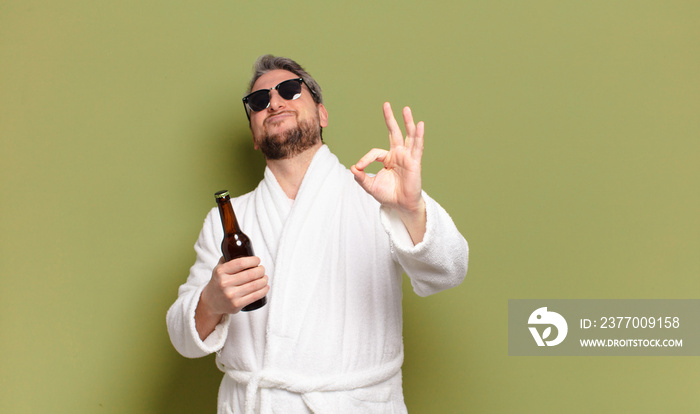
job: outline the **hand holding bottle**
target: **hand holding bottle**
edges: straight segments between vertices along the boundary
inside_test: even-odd
[[[247,306],[265,297],[269,290],[268,279],[264,267],[260,265],[260,258],[253,256],[239,258],[225,262],[223,256],[213,271],[212,277],[203,290],[195,314],[195,324],[201,339],[205,339],[213,331],[224,315],[237,313]]]

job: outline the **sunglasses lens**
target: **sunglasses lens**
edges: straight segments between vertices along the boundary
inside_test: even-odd
[[[298,79],[290,79],[292,80],[285,81],[279,84],[277,90],[281,97],[287,100],[294,100],[300,97],[301,93],[301,81]]]
[[[256,112],[265,109],[269,105],[270,99],[270,94],[269,90],[261,90],[250,94],[247,98],[247,103],[251,110]]]

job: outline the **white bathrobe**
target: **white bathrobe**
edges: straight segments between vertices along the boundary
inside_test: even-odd
[[[416,293],[424,296],[458,285],[467,273],[468,245],[445,210],[423,192],[427,215],[427,230],[422,242],[414,246],[397,213],[382,206],[356,183],[353,176],[324,145],[314,156],[294,202],[288,199],[270,170],[266,168],[264,178],[254,191],[232,200],[239,224],[252,241],[256,256],[260,257],[271,282],[267,305],[259,310],[226,316],[211,335],[201,342],[195,327],[194,315],[200,295],[221,255],[222,225],[216,208],[208,214],[195,247],[197,259],[167,316],[168,329],[173,345],[184,356],[194,358],[217,352],[217,366],[225,373],[219,392],[218,413],[406,413],[401,384],[401,365],[403,361],[402,323],[402,272],[406,272]]]

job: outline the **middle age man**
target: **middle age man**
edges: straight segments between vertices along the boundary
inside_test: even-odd
[[[321,139],[322,129],[329,124],[319,85],[294,60],[266,55],[257,60],[250,93],[244,100],[255,147],[263,152],[267,165],[263,180],[254,191],[231,200],[241,226],[251,239],[257,256],[224,262],[220,259],[221,225],[216,208],[209,213],[195,248],[198,257],[168,314],[168,330],[175,348],[186,357],[198,357],[217,352],[217,365],[225,374],[219,392],[219,412],[350,413],[406,413],[401,384],[402,344],[401,277],[405,270],[417,294],[428,295],[460,284],[467,271],[468,246],[447,213],[422,190],[421,175],[424,123],[414,124],[410,108],[404,108],[405,139],[388,103],[382,107],[390,138],[390,150],[372,149],[348,170],[342,166]],[[269,305],[252,312],[239,312],[241,308],[267,294]],[[366,174],[363,169],[376,160],[385,166],[376,176]]]

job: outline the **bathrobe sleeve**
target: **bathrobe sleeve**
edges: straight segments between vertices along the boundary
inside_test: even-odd
[[[395,259],[402,267],[410,279],[414,290],[419,296],[427,296],[458,285],[462,282],[466,275],[468,266],[468,255],[469,251],[467,241],[460,233],[449,215],[438,203],[423,192],[423,197],[425,201],[427,221],[426,226],[426,232],[422,241],[414,245],[407,230],[397,212],[390,208],[382,206],[380,212],[382,225],[390,237],[392,253]]]
[[[211,278],[213,268],[217,265],[221,255],[219,243],[217,243],[217,228],[213,215],[218,213],[216,209],[212,209],[205,219],[204,224],[194,248],[196,252],[196,260],[191,269],[186,283],[180,286],[177,299],[168,312],[166,317],[168,330],[172,344],[181,355],[190,358],[197,358],[219,351],[223,346],[226,340],[230,316],[226,315],[211,334],[203,342],[199,337],[195,324],[194,315],[202,291]]]

